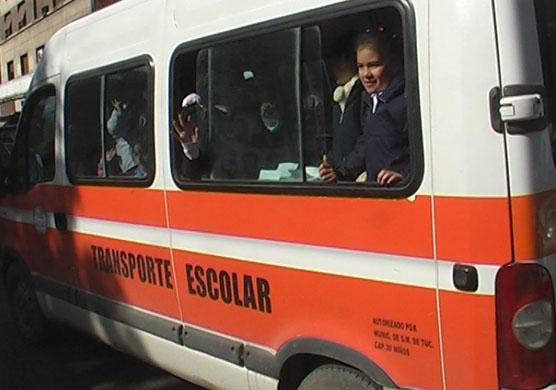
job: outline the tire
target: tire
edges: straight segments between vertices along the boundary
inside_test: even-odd
[[[297,390],[379,390],[382,387],[375,383],[365,375],[359,371],[350,367],[337,364],[328,364],[319,367],[314,370],[306,377],[303,380]]]
[[[39,344],[45,340],[48,327],[47,321],[39,305],[31,275],[23,266],[18,263],[13,263],[8,267],[6,282],[8,300],[12,321],[17,331],[24,341],[34,344]]]

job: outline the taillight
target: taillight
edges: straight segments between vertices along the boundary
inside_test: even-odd
[[[500,269],[497,276],[496,283],[497,332],[498,348],[498,363],[500,387],[515,389],[535,389],[546,386],[552,382],[555,376],[556,354],[556,346],[554,332],[554,298],[552,282],[549,272],[542,266],[535,264],[511,264]]]

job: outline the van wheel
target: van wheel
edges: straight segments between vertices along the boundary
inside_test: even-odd
[[[31,343],[36,344],[42,342],[45,338],[48,324],[46,319],[43,314],[38,302],[31,275],[23,266],[17,263],[13,263],[9,268],[7,272],[7,292],[11,316],[16,329],[23,339]]]
[[[356,369],[346,366],[335,364],[328,364],[319,367],[312,371],[299,385],[298,390],[320,390],[324,389],[337,390],[380,390],[382,387],[376,384],[365,375]]]

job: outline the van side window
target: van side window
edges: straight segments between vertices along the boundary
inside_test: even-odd
[[[188,88],[176,93],[176,99],[182,97],[180,109],[187,109],[185,99],[193,93],[199,96],[199,103],[192,114],[199,133],[201,159],[210,159],[209,167],[197,167],[198,172],[194,172],[196,160],[178,152],[178,173],[180,180],[203,178],[214,180],[272,180],[301,181],[300,167],[302,155],[300,148],[300,113],[296,104],[298,83],[296,71],[298,59],[296,49],[301,29],[292,29],[225,44],[183,56],[177,62],[176,69],[187,69],[183,65],[187,64],[196,70],[196,80],[187,80]],[[278,169],[283,169],[281,177],[277,177]],[[235,60],[229,61],[232,56]]]
[[[66,103],[66,126],[68,173],[72,180],[91,182],[125,182],[134,181],[143,182],[152,176],[154,170],[152,116],[152,103],[150,67],[146,66],[139,66],[123,70],[114,71],[88,77],[78,78],[68,83]]]
[[[421,177],[421,149],[418,110],[409,110],[408,105],[418,105],[415,78],[415,66],[404,62],[404,38],[401,15],[396,8],[382,8],[276,31],[263,33],[199,48],[178,50],[172,61],[173,83],[169,125],[172,135],[173,176],[179,185],[202,183],[244,183],[255,187],[267,184],[304,184],[310,188],[325,186],[352,188],[366,184],[371,188],[405,186]],[[377,61],[388,69],[379,75],[369,71],[368,61]],[[384,170],[388,172],[390,182],[379,182]],[[334,176],[328,177],[322,167],[328,167]],[[408,112],[418,112],[408,120]]]
[[[55,169],[55,150],[56,104],[55,88],[46,88],[31,96],[28,100],[23,111],[19,132],[22,133],[20,137],[26,137],[26,154],[25,169],[27,174],[22,176],[27,178],[29,188],[38,183],[50,181],[54,179]]]
[[[68,146],[66,156],[68,170],[71,177],[81,178],[92,177],[96,177],[97,173],[96,167],[99,157],[102,153],[101,144],[101,107],[100,103],[101,77],[92,77],[74,81],[68,84],[66,95],[66,106],[67,108],[65,120],[66,126],[66,138]]]

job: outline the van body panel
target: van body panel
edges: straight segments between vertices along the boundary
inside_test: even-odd
[[[504,155],[504,139],[490,127],[489,91],[498,85],[498,69],[496,53],[495,26],[491,6],[488,1],[453,1],[431,0],[430,9],[430,83],[431,103],[429,107],[431,114],[432,153],[433,167],[434,192],[436,197],[481,198],[507,198],[506,171],[504,160],[499,157]]]
[[[8,218],[11,222],[5,230],[6,234],[6,245],[19,253],[26,262],[30,270],[72,286],[78,286],[72,256],[57,256],[67,244],[66,237],[55,228],[54,216],[52,210],[69,199],[56,194],[58,200],[53,202],[43,202],[57,192],[54,187],[40,186],[32,190],[25,202],[3,202]],[[13,230],[14,223],[19,227]],[[35,245],[28,245],[32,241]]]
[[[430,105],[432,144],[436,257],[472,267],[490,263],[494,275],[499,267],[512,261],[512,249],[506,167],[504,156],[504,138],[490,126],[489,91],[498,85],[498,66],[496,53],[495,22],[490,1],[461,1],[450,2],[430,0],[431,101]],[[438,296],[443,354],[445,389],[498,388],[494,278],[479,278],[478,283],[492,283],[492,290],[484,294],[469,294],[440,290]]]
[[[198,191],[167,191],[168,209],[182,310],[185,322],[277,351],[285,347],[293,334],[300,338],[327,339],[334,333],[342,339],[340,343],[368,357],[380,367],[393,367],[385,371],[400,387],[442,388],[436,302],[435,260],[432,239],[430,185],[425,168],[425,177],[415,198],[393,202],[371,199],[344,199],[333,197],[253,194],[209,193]],[[238,29],[238,37],[252,35],[245,26],[256,23],[262,31],[272,31],[284,25],[299,23],[299,17],[288,17],[291,7],[302,13],[317,4],[313,2],[283,2],[252,8],[246,12],[227,3],[219,9],[226,19],[198,14],[198,25],[177,20],[175,31],[169,31],[168,36],[181,40],[183,36],[204,37],[209,30],[218,42],[229,38],[217,32]],[[403,344],[397,344],[394,351],[390,341],[381,339],[382,330],[389,318],[403,321]],[[427,15],[423,7],[415,6],[417,38],[426,42]],[[398,275],[408,281],[404,286],[388,285],[389,276],[392,269],[400,269]],[[189,7],[182,2],[170,1],[176,14],[191,16]],[[318,224],[311,223],[320,210],[327,210],[332,215],[342,215],[342,221],[323,217]],[[394,302],[380,297],[400,295],[403,290],[411,296],[411,301]],[[334,7],[335,12],[347,12],[355,6],[347,2]],[[401,234],[398,227],[409,222],[418,228]],[[376,333],[371,339],[356,336],[366,328]],[[349,298],[330,306],[330,299],[339,294]],[[414,311],[394,316],[403,307],[413,307]],[[402,337],[388,329],[384,338]],[[428,130],[423,126],[423,139],[427,144]],[[269,287],[268,301],[264,297],[266,282]],[[416,323],[418,313],[429,313]],[[418,61],[426,61],[426,55],[420,52]],[[418,336],[423,338],[423,345],[415,345]],[[255,298],[250,296],[250,288],[255,288]],[[393,288],[392,292],[385,295],[384,288]],[[407,266],[397,268],[398,260]],[[323,6],[321,13],[324,17],[328,13]],[[316,266],[322,272],[313,275]],[[418,371],[418,383],[412,381]],[[408,353],[417,359],[407,359]],[[351,226],[344,232],[342,226]],[[370,281],[363,275],[372,275]]]
[[[536,24],[535,10],[533,2],[504,2],[496,1],[497,31],[499,39],[500,83],[502,89],[515,85],[544,86],[542,66]],[[510,189],[513,197],[519,197],[528,195],[532,193],[537,194],[553,190],[556,184],[556,172],[551,152],[549,130],[545,130],[519,135],[507,135]],[[510,124],[515,127],[525,126],[527,122]],[[549,95],[544,99],[552,99]]]
[[[116,12],[101,12],[97,15],[92,15],[93,20],[86,23],[76,22],[68,26],[66,31],[67,65],[67,74],[72,75],[93,68],[114,63],[114,58],[120,59],[121,61],[142,55],[150,55],[158,49],[155,43],[158,39],[164,13],[164,2],[154,2],[150,0],[136,1],[127,6],[124,14]],[[113,30],[109,27],[121,24],[125,24],[128,27],[124,30]],[[90,49],[90,55],[84,56],[82,52],[83,45]],[[95,26],[95,33],[91,35],[89,27],[91,21]],[[153,49],[145,50],[146,46]]]
[[[133,327],[72,305],[63,300],[57,299],[49,295],[39,294],[39,299],[42,306],[49,309],[47,313],[56,320],[71,324],[78,329],[86,333],[91,334],[103,342],[119,350],[123,350],[130,354],[151,364],[163,367],[173,374],[208,388],[221,388],[242,390],[250,388],[248,381],[246,369],[174,343]],[[277,389],[277,381],[267,378],[257,382],[260,389]]]
[[[46,83],[48,79],[60,74],[64,63],[65,63],[65,33],[58,30],[50,39],[47,43],[49,57],[45,61],[41,61],[37,64],[37,68],[34,70],[29,89],[29,93],[35,90]]]
[[[493,389],[498,388],[496,350],[497,352],[496,335],[495,300],[493,295],[467,295],[446,291],[440,291],[439,297],[442,327],[441,331],[444,356],[444,366],[447,389],[461,389],[478,388]]]
[[[48,317],[83,329],[111,345],[201,385],[221,389],[275,389],[291,380],[297,385],[316,366],[330,361],[354,367],[386,387],[436,389],[498,389],[496,280],[499,270],[515,261],[540,261],[554,274],[551,254],[556,253],[551,234],[556,227],[556,182],[548,129],[520,135],[494,129],[492,92],[514,84],[543,84],[532,1],[441,0],[327,1],[307,0],[237,1],[126,0],[66,26],[52,38],[30,86],[30,98],[49,83],[56,91],[55,176],[24,193],[3,196],[0,207],[1,253],[16,252],[36,278],[40,303]],[[212,72],[210,56],[220,48],[287,30],[292,33],[292,71],[297,84],[289,104],[304,108],[304,66],[309,68],[311,48],[318,54],[319,70],[331,71],[321,52],[327,39],[351,16],[377,17],[394,11],[401,27],[409,112],[411,131],[419,131],[412,141],[415,175],[409,196],[371,184],[349,192],[354,183],[325,186],[307,182],[273,183],[218,180],[215,173],[199,182],[180,181],[174,160],[182,151],[173,134],[173,121],[188,93],[203,93],[199,80],[212,74],[197,73],[203,49]],[[116,99],[109,87],[111,77],[118,82],[126,71],[145,66],[148,92],[133,90],[134,94],[151,100],[155,168],[149,181],[114,178],[99,169],[88,176],[71,169],[73,120],[87,112],[72,88],[90,80],[97,88],[89,101],[99,106],[89,125],[99,127],[100,148],[93,165],[109,162],[105,152],[108,121]],[[237,74],[243,84],[257,79],[255,60]],[[227,106],[212,103],[213,89],[204,105],[233,117]],[[304,29],[314,32],[315,47],[302,40]],[[476,277],[475,284],[455,272],[462,267]],[[229,69],[246,54],[240,50],[230,58]],[[266,125],[262,104],[257,119]],[[259,57],[271,56],[263,44]],[[180,90],[189,77],[193,88]],[[303,111],[298,124],[311,115]]]

